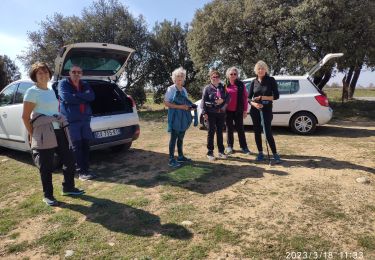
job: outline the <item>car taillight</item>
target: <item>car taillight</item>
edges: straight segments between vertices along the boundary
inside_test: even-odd
[[[131,99],[132,103],[132,107],[136,107],[136,104],[133,98],[129,95],[126,96],[130,99]]]
[[[315,98],[320,105],[323,106],[327,107],[329,106],[329,102],[327,97],[323,95],[317,95],[319,96],[315,96]]]

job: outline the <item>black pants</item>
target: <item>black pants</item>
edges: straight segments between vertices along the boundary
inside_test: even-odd
[[[224,153],[223,136],[223,130],[225,119],[225,113],[207,113],[208,117],[208,129],[207,144],[208,154],[213,154],[214,148],[214,140],[215,130],[216,132],[217,144],[219,153]]]
[[[233,149],[234,137],[234,129],[235,127],[238,135],[240,146],[243,150],[248,148],[246,140],[244,128],[243,123],[243,113],[238,113],[230,111],[226,111],[226,115],[227,143],[228,147],[232,147]]]
[[[75,187],[74,178],[75,166],[75,162],[74,157],[72,152],[69,148],[69,145],[64,132],[61,128],[55,131],[56,137],[57,139],[58,147],[50,149],[37,149],[38,154],[39,152],[40,173],[42,185],[43,187],[44,197],[50,198],[53,197],[52,173],[55,169],[54,168],[54,153],[56,152],[61,160],[63,164],[63,171],[64,179],[62,185],[64,191],[68,191]]]
[[[174,158],[174,154],[176,143],[177,140],[177,144],[178,156],[181,157],[183,156],[183,140],[185,135],[185,131],[177,131],[172,129],[171,132],[171,136],[169,144],[169,158],[172,159]]]
[[[264,121],[266,134],[266,137],[270,147],[273,154],[277,153],[275,142],[273,136],[271,127],[271,123],[273,118],[272,109],[272,107],[268,107],[264,106],[262,110],[263,114]],[[263,130],[261,123],[261,119],[260,112],[259,110],[251,106],[250,113],[253,122],[253,126],[255,138],[256,145],[259,152],[263,152],[261,134]]]

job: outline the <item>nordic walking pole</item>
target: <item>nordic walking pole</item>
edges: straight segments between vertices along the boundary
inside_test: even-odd
[[[264,122],[264,118],[262,109],[259,109],[261,120],[261,124],[263,129],[263,133],[265,137],[265,140],[267,152],[268,157],[269,165],[271,165],[270,155],[269,153],[268,142],[266,134],[265,126]]]

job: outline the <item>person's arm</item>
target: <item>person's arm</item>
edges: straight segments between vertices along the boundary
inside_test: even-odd
[[[165,95],[164,101],[164,105],[169,108],[185,110],[189,110],[189,106],[185,105],[178,105],[171,102],[172,97],[171,99],[172,91],[170,89],[169,87]]]
[[[261,104],[254,101],[259,101],[261,98],[261,96],[255,97],[253,96],[255,95],[254,90],[255,80],[253,80],[250,86],[249,95],[250,105],[258,109],[260,109],[264,106]]]
[[[244,112],[248,113],[247,112],[248,108],[248,93],[246,88],[244,84],[243,98],[244,108]]]
[[[36,104],[31,102],[25,101],[23,103],[23,108],[22,119],[25,126],[31,138],[33,132],[33,128],[30,122],[31,114],[34,109],[36,105]]]
[[[79,92],[75,94],[75,96],[85,101],[90,102],[94,100],[95,98],[95,94],[93,90],[92,89],[89,84],[85,83],[82,82],[83,90],[82,92]]]
[[[63,80],[58,83],[58,93],[60,100],[68,104],[75,104],[77,105],[82,103],[82,99],[78,98],[74,92],[73,94],[73,91],[72,86],[69,85],[66,80]]]

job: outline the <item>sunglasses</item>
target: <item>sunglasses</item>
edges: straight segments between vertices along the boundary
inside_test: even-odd
[[[221,77],[217,76],[213,76],[210,78],[215,79],[219,79]]]
[[[236,76],[238,74],[236,73],[230,73],[230,76]]]
[[[82,71],[71,71],[72,74],[82,74]]]

